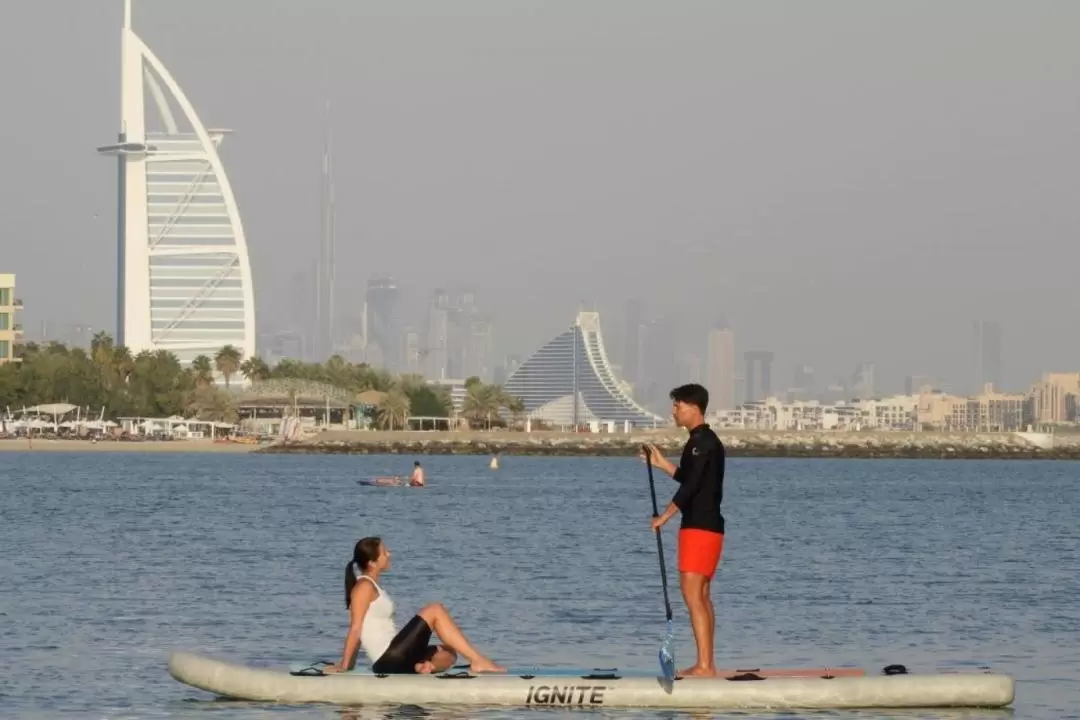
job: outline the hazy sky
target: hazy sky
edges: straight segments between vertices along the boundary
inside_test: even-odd
[[[313,258],[317,244],[323,101],[331,99],[338,208],[339,303],[356,305],[369,273],[391,273],[418,298],[437,284],[469,283],[498,314],[502,350],[523,353],[569,324],[581,300],[601,310],[608,334],[617,334],[626,297],[640,293],[655,310],[686,314],[688,327],[724,313],[735,329],[738,349],[770,348],[777,353],[776,385],[786,386],[794,362],[810,362],[821,376],[849,373],[857,360],[876,360],[880,384],[894,385],[909,372],[959,381],[973,371],[970,322],[980,316],[1002,320],[1007,383],[1022,388],[1042,369],[1080,369],[1076,309],[1080,296],[1080,3],[1070,0],[875,1],[443,0],[136,0],[135,28],[176,77],[207,125],[233,128],[221,152],[243,215],[253,260],[260,325],[290,311],[292,273]],[[42,321],[112,327],[115,301],[115,164],[94,153],[118,132],[120,0],[37,0],[0,3],[0,131],[8,146],[0,179],[0,271],[17,272],[30,332]]]

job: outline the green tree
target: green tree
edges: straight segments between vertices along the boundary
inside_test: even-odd
[[[399,388],[392,388],[377,406],[377,420],[380,427],[387,430],[404,429],[411,411],[409,397]]]
[[[501,411],[509,404],[509,400],[503,392],[500,386],[484,384],[477,379],[471,378],[466,381],[467,392],[463,405],[462,414],[473,428],[485,427],[490,428],[492,424],[502,425]]]
[[[215,355],[214,362],[216,369],[224,377],[226,389],[228,389],[230,384],[230,379],[239,371],[243,356],[240,350],[231,344],[222,347]]]
[[[205,355],[200,355],[193,359],[191,366],[196,386],[205,386],[213,383],[213,364],[209,357]]]
[[[243,362],[240,367],[240,373],[251,382],[267,379],[270,375],[271,371],[267,363],[260,358],[252,356]]]

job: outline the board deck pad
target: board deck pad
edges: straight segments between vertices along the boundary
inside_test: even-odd
[[[861,677],[867,674],[864,668],[848,667],[822,667],[799,668],[762,668],[754,667],[718,669],[718,678],[733,680],[751,680],[778,677],[804,678]],[[589,677],[597,679],[607,679],[656,677],[656,671],[641,669],[554,667],[524,666],[510,666],[505,673],[490,673],[493,676],[540,677]],[[470,673],[468,665],[457,665],[443,673],[438,673],[435,677],[473,677],[487,675]],[[318,668],[321,662],[311,663],[294,663],[289,666],[290,672],[297,673],[306,668]],[[377,676],[367,665],[349,671],[344,675]],[[682,677],[677,675],[678,680],[695,680],[695,677]]]

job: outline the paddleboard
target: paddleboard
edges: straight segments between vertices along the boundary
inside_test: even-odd
[[[358,480],[357,483],[363,486],[378,487],[400,487],[406,484],[399,478],[393,477],[381,477],[379,478]]]
[[[340,674],[321,674],[318,662],[277,669],[248,666],[178,650],[169,657],[169,672],[176,681],[228,698],[281,703],[380,704],[573,707],[629,707],[727,709],[815,709],[970,707],[1005,707],[1014,700],[1015,682],[1011,676],[988,672],[912,674],[900,665],[872,674],[858,668],[740,668],[725,670],[719,678],[682,678],[668,684],[654,671],[639,670],[520,667],[498,674],[474,674],[461,666],[437,675],[375,675],[366,668]]]

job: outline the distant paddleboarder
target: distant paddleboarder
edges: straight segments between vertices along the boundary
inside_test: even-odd
[[[671,502],[661,514],[652,520],[653,530],[660,528],[679,511],[682,515],[677,554],[681,590],[689,612],[697,650],[697,663],[678,674],[685,676],[717,676],[714,660],[715,612],[710,593],[711,584],[722,555],[725,527],[720,508],[723,489],[725,450],[719,438],[703,419],[708,405],[708,391],[699,384],[686,384],[671,390],[672,415],[676,425],[689,430],[689,438],[685,445],[677,469],[654,445],[648,445],[648,463],[672,476],[680,485]]]
[[[350,622],[340,663],[319,669],[324,673],[335,673],[350,670],[354,667],[358,652],[361,647],[372,662],[371,670],[378,674],[426,674],[444,672],[454,665],[459,654],[467,659],[473,672],[504,672],[505,668],[492,662],[473,647],[441,603],[432,603],[425,606],[399,631],[395,627],[394,616],[395,604],[379,584],[380,575],[391,568],[391,553],[379,537],[366,537],[356,543],[352,560],[345,569],[345,604],[350,613]],[[433,630],[444,644],[429,645]]]
[[[419,461],[414,461],[414,469],[409,482],[409,487],[424,487],[426,483],[425,478],[425,473]]]

